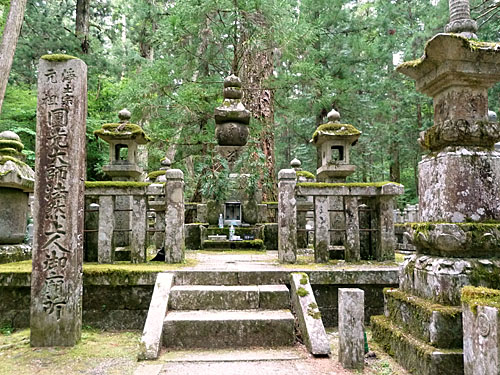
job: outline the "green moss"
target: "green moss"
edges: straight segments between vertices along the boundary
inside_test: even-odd
[[[159,171],[155,171],[148,173],[147,177],[151,180],[153,180],[157,178],[159,176],[167,174],[165,170],[157,170]]]
[[[134,188],[147,187],[152,183],[148,182],[125,181],[85,181],[85,188],[119,188],[123,189],[130,188]]]
[[[315,177],[316,176],[312,173],[307,171],[297,171],[296,174],[298,177],[302,177],[310,179],[314,179]]]
[[[297,290],[297,295],[300,297],[304,297],[308,295],[309,295],[309,293],[305,288],[301,287],[300,286]]]
[[[470,282],[474,285],[480,285],[484,286],[495,287],[500,286],[500,270],[496,267],[490,267],[480,264],[476,264],[471,271],[469,276]]]
[[[0,138],[0,149],[8,148],[12,148],[17,150],[18,151],[22,151],[24,148],[24,146],[21,142],[13,140],[4,140]]]
[[[358,183],[325,183],[311,182],[297,183],[297,186],[302,187],[320,188],[343,187],[380,187],[384,186],[388,184],[394,184],[399,186],[403,186],[400,184],[395,182],[385,181],[380,182],[376,182]]]
[[[417,297],[401,291],[398,289],[388,288],[384,288],[384,294],[387,294],[391,296],[395,299],[402,301],[414,307],[415,308],[414,312],[424,312],[428,319],[434,311],[439,313],[445,315],[453,317],[461,313],[461,308],[457,306],[448,306],[435,303],[430,300],[425,299]]]
[[[314,302],[312,302],[308,305],[307,310],[307,314],[313,318],[314,319],[321,319],[321,314],[318,308],[318,305]]]
[[[278,202],[274,202],[270,201],[268,202],[262,202],[262,204],[271,205],[278,205]]]
[[[417,59],[404,62],[396,67],[396,70],[409,68],[413,68],[419,65],[423,62],[424,59],[422,57]]]
[[[500,290],[481,287],[466,286],[462,289],[461,294],[461,301],[466,304],[470,306],[471,310],[475,313],[477,313],[477,306],[488,306],[496,308],[500,310]]]
[[[110,123],[106,124],[103,124],[101,129],[94,131],[94,135],[99,137],[106,136],[111,136],[116,138],[129,139],[134,139],[139,137],[143,137],[146,141],[150,141],[150,138],[146,136],[145,132],[139,125],[128,123],[124,124],[120,123]],[[120,130],[117,129],[120,127]]]
[[[48,61],[57,62],[62,62],[74,59],[78,59],[77,57],[69,55],[63,54],[49,54],[41,56],[41,59]]]
[[[8,161],[10,161],[21,167],[27,167],[27,164],[20,160],[14,157],[10,156],[4,156],[0,155],[0,165],[2,165],[6,163]]]
[[[185,206],[196,206],[200,203],[194,202],[187,202],[186,201]]]
[[[352,125],[348,124],[341,124],[337,123],[329,122],[318,127],[313,134],[312,139],[313,142],[317,142],[320,132],[325,133],[336,136],[354,136],[359,135],[362,133]]]

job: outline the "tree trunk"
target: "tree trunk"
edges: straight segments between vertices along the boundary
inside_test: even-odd
[[[258,143],[265,157],[265,166],[263,171],[261,171],[261,184],[263,188],[263,199],[266,201],[273,201],[277,199],[276,190],[275,163],[274,144],[274,91],[264,88],[265,82],[273,73],[273,56],[269,49],[263,50],[257,50],[249,47],[243,54],[241,61],[241,74],[245,93],[243,98],[243,102],[245,106],[252,114],[254,118],[260,122],[262,129],[258,139]]]
[[[399,183],[401,182],[400,167],[400,160],[399,155],[400,157],[399,147],[398,143],[394,140],[391,144],[390,148],[391,152],[390,174],[390,181],[391,181]]]
[[[88,54],[90,45],[89,42],[90,13],[90,0],[77,0],[76,9],[76,18],[75,33],[77,37],[81,43],[81,49],[84,54]]]
[[[0,45],[0,114],[1,112],[2,106],[8,81],[8,79],[14,56],[17,43],[23,21],[27,0],[11,0],[9,12],[7,18],[2,36],[2,39]]]

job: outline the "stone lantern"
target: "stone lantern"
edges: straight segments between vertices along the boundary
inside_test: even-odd
[[[340,114],[334,109],[328,113],[328,122],[319,126],[314,133],[311,141],[318,149],[321,159],[321,166],[317,170],[317,177],[318,181],[329,182],[344,182],[348,176],[352,174],[356,169],[355,165],[350,164],[350,148],[357,143],[359,137],[362,133],[351,124],[340,124]]]
[[[0,263],[11,261],[16,261],[26,259],[31,257],[31,253],[28,245],[23,245],[26,232],[26,226],[27,222],[29,193],[33,192],[34,184],[34,171],[23,161],[24,156],[21,152],[24,147],[18,135],[10,131],[5,131],[0,133]]]
[[[119,123],[104,124],[101,129],[94,132],[96,136],[102,139],[109,144],[109,151],[110,159],[108,165],[103,166],[103,171],[114,180],[119,181],[131,181],[138,180],[143,172],[142,168],[137,164],[137,155],[138,145],[146,144],[149,140],[144,131],[139,125],[129,123],[131,115],[128,110],[124,109],[118,113],[120,121]]]

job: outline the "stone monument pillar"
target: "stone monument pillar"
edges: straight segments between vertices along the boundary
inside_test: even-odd
[[[417,60],[404,63],[398,67],[398,71],[416,80],[416,89],[432,97],[434,104],[434,125],[420,135],[420,145],[429,152],[419,164],[420,219],[424,222],[412,224],[413,241],[418,253],[404,262],[400,278],[400,289],[396,291],[385,291],[386,303],[386,316],[373,318],[374,337],[388,346],[402,365],[420,374],[463,374],[462,335],[460,312],[460,292],[465,285],[478,285],[497,288],[500,269],[500,219],[500,153],[494,149],[494,144],[500,140],[500,124],[488,120],[488,88],[500,80],[500,43],[476,42],[465,37],[475,32],[474,23],[468,16],[468,2],[463,0],[450,1],[450,26],[446,29],[463,34],[438,34],[426,43],[424,56]]]
[[[166,194],[165,199],[166,205],[165,220],[166,218],[165,233],[165,261],[169,263],[180,263],[184,261],[185,255],[184,219],[185,212],[184,201],[184,181],[183,172],[178,169],[170,169],[166,171],[166,184],[165,188]]]
[[[61,55],[47,55],[40,59],[38,74],[38,94],[36,148],[36,170],[34,208],[34,231],[33,262],[31,280],[31,317],[30,321],[32,346],[74,346],[79,340],[81,335],[82,313],[82,279],[85,161],[86,157],[87,68],[84,62],[71,56]]]
[[[278,175],[278,258],[281,263],[296,263],[297,241],[297,226],[296,222],[297,218],[296,207],[295,189],[296,183],[296,172],[292,169],[282,169]]]
[[[0,133],[0,263],[14,262],[29,259],[31,258],[31,246],[24,243],[29,206],[29,193],[33,192],[34,178],[34,172],[28,165],[24,163],[24,156],[21,151],[24,147],[18,135],[10,131],[5,131]]]

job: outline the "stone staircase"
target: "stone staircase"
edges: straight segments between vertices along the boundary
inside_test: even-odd
[[[462,316],[460,307],[441,305],[433,302],[396,289],[385,289],[384,293],[385,301],[385,314],[381,316],[372,316],[371,322],[374,339],[382,345],[387,352],[393,354],[398,362],[415,373],[425,375],[456,374],[463,374],[462,343]]]
[[[171,288],[168,311],[163,323],[163,346],[169,348],[191,348],[266,347],[287,346],[293,344],[295,339],[294,326],[294,318],[290,310],[290,297],[288,289],[285,285],[176,285]]]

